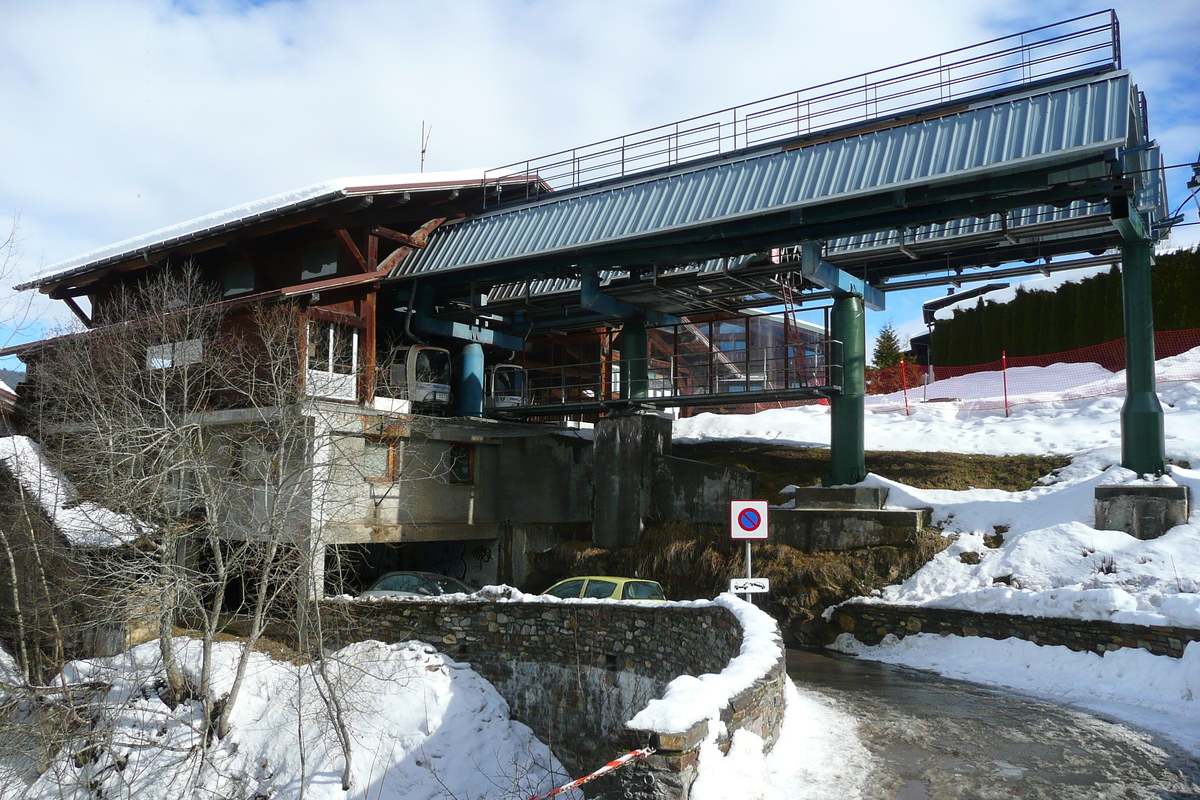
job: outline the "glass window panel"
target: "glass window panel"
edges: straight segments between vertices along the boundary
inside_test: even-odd
[[[332,324],[333,338],[332,371],[338,374],[352,374],[354,366],[354,347],[356,340],[356,333],[354,329],[346,325]]]
[[[330,340],[331,332],[329,323],[311,321],[308,328],[308,369],[320,371],[330,371]]]
[[[224,296],[229,297],[251,292],[255,287],[255,279],[254,270],[247,261],[237,261],[226,266],[224,276]]]
[[[364,450],[363,468],[365,478],[369,480],[394,480],[394,475],[392,469],[392,448],[388,443],[373,441],[367,441]]]
[[[658,584],[647,581],[630,581],[625,584],[622,595],[624,599],[647,600],[664,600],[665,598]]]
[[[308,247],[303,252],[301,258],[301,280],[306,281],[318,278],[335,276],[337,272],[338,260],[338,246],[336,242],[327,242]]]
[[[581,579],[566,582],[551,589],[545,594],[560,598],[575,598],[579,597],[585,581]]]
[[[584,596],[588,598],[607,598],[612,596],[617,587],[616,583],[611,581],[597,580],[589,580],[587,586],[586,591]]]

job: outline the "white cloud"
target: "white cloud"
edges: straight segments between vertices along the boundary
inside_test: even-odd
[[[20,211],[27,234],[25,276],[52,262],[172,223],[288,189],[340,176],[417,170],[420,122],[432,123],[427,171],[498,165],[915,58],[1086,11],[1077,3],[961,3],[869,1],[850,4],[783,0],[645,0],[396,2],[361,0],[253,3],[209,0],[173,4],[164,0],[49,0],[6,5],[0,35],[0,150],[3,160],[0,212]],[[1133,4],[1123,14],[1128,64],[1151,93],[1151,109],[1165,108],[1172,149],[1183,150],[1200,119],[1193,76],[1197,25],[1183,3],[1157,3],[1153,15]]]

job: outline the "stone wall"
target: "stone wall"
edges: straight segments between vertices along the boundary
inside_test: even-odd
[[[513,718],[530,726],[551,748],[573,777],[589,773],[623,751],[652,745],[659,754],[588,785],[588,797],[686,798],[696,770],[697,748],[708,728],[704,722],[684,731],[631,730],[624,724],[651,700],[661,696],[671,680],[680,675],[721,672],[741,652],[742,630],[734,614],[722,606],[643,605],[631,603],[531,603],[486,601],[446,602],[404,600],[340,603],[329,618],[339,620],[327,633],[328,644],[336,646],[367,638],[390,642],[418,639],[427,642],[454,659],[466,662],[493,684],[509,703]],[[733,731],[746,727],[774,745],[783,716],[785,671],[782,646],[775,666],[722,710],[726,746]]]
[[[1093,620],[1024,616],[850,601],[837,606],[832,615],[832,623],[869,646],[876,644],[888,633],[901,638],[909,634],[928,633],[974,636],[996,639],[1017,638],[1043,645],[1061,645],[1076,651],[1107,652],[1126,647],[1142,648],[1154,654],[1180,658],[1189,641],[1200,641],[1200,630],[1167,626],[1141,626]]]

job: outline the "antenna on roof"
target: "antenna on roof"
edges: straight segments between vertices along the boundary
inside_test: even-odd
[[[423,173],[428,140],[432,130],[432,124],[430,124],[428,130],[426,129],[424,120],[422,122],[421,142],[420,155],[420,172]]]

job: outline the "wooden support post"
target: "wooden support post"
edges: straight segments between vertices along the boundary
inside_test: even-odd
[[[371,288],[367,291],[361,304],[360,312],[365,321],[361,343],[361,351],[359,361],[361,367],[359,379],[359,395],[363,402],[368,404],[373,401],[376,382],[377,322],[377,290],[373,283]]]

